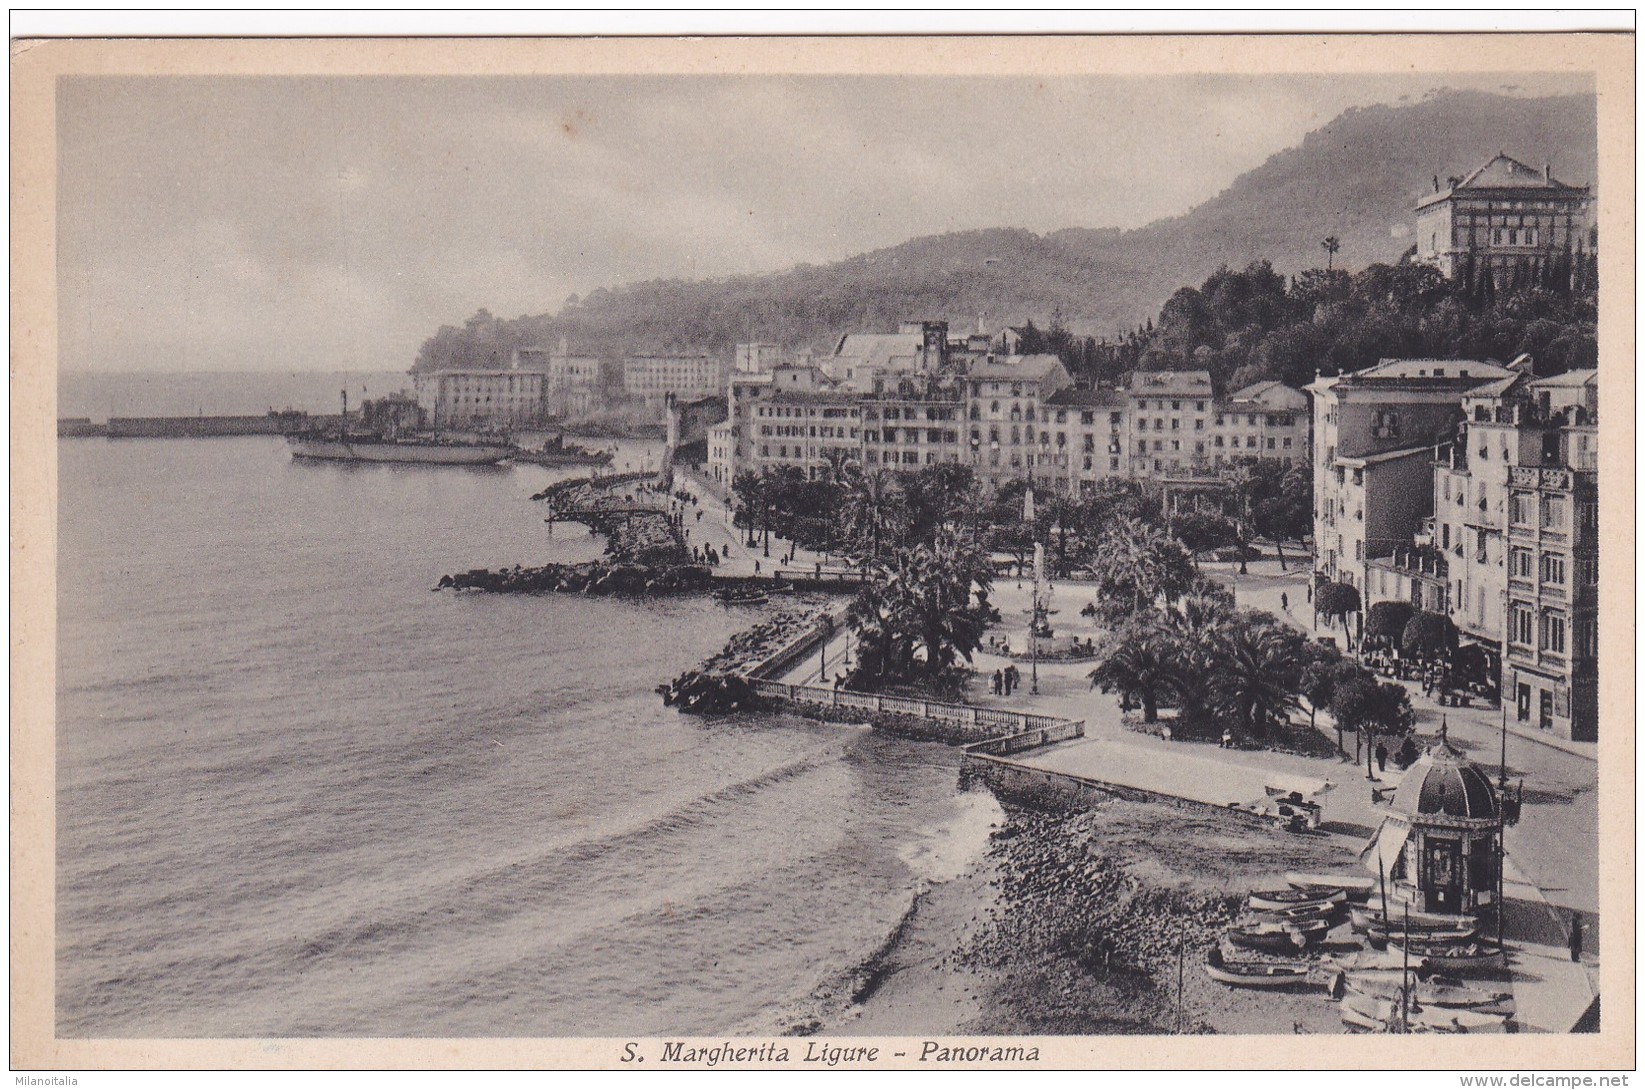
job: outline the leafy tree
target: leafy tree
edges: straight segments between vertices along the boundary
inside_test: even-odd
[[[1366,614],[1365,637],[1387,641],[1391,644],[1399,641],[1416,609],[1410,602],[1400,600],[1389,600],[1372,604]]]
[[[1367,675],[1339,680],[1334,689],[1331,709],[1340,729],[1355,731],[1363,736],[1367,765],[1367,775],[1371,775],[1371,759],[1377,737],[1403,734],[1411,729],[1414,719],[1407,692],[1403,686],[1379,681]]]
[[[1275,543],[1282,571],[1287,568],[1283,545],[1286,541],[1302,542],[1312,531],[1313,505],[1313,478],[1310,466],[1302,463],[1288,465],[1281,474],[1274,489],[1256,499],[1252,506],[1252,520],[1255,530]]]
[[[911,540],[923,542],[934,541],[939,529],[947,525],[971,525],[977,518],[977,487],[974,470],[969,466],[950,463],[924,467],[904,476],[902,483],[906,509],[907,531]]]
[[[1454,623],[1446,615],[1424,611],[1413,614],[1403,627],[1400,638],[1402,652],[1407,656],[1424,661],[1446,659],[1457,649],[1458,632]]]
[[[1202,553],[1240,543],[1239,530],[1229,518],[1207,511],[1190,510],[1174,515],[1170,521],[1171,533],[1188,551],[1196,566]]]
[[[886,547],[900,545],[906,526],[906,510],[903,486],[893,471],[881,468],[855,476],[845,497],[844,514],[846,524],[860,554],[867,563],[877,563]]]
[[[1341,582],[1323,582],[1316,588],[1314,596],[1314,610],[1317,615],[1325,617],[1330,622],[1340,619],[1346,634],[1348,630],[1348,615],[1361,611],[1361,597],[1358,589],[1349,584]]]
[[[1099,602],[1117,609],[1137,613],[1150,606],[1177,598],[1193,584],[1194,568],[1186,550],[1175,540],[1156,527],[1125,518],[1110,526],[1099,542],[1091,562],[1096,581]]]

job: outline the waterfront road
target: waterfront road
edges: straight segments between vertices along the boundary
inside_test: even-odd
[[[1506,769],[1511,785],[1523,780],[1525,804],[1520,822],[1506,831],[1507,850],[1568,924],[1571,912],[1582,912],[1587,949],[1597,950],[1598,868],[1599,827],[1597,745],[1551,739],[1510,719],[1506,743]],[[1308,566],[1294,564],[1283,574],[1275,561],[1251,563],[1249,576],[1234,576],[1234,565],[1218,565],[1218,576],[1233,584],[1239,605],[1270,611],[1309,634],[1342,637],[1342,628],[1317,627],[1306,594]],[[1433,736],[1444,722],[1449,741],[1494,773],[1503,755],[1503,713],[1496,707],[1442,708],[1414,682],[1401,682],[1409,692],[1420,735]],[[1281,609],[1281,593],[1290,609]]]

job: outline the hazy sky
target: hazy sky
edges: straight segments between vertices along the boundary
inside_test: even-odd
[[[69,370],[403,370],[438,324],[457,324],[481,306],[507,317],[556,311],[569,294],[651,277],[709,277],[820,263],[931,233],[985,227],[1131,227],[1184,212],[1349,107],[1418,97],[1438,86],[1541,93],[1592,91],[1588,80],[1510,76],[1058,78],[734,77],[431,78],[68,78],[59,83],[59,264],[62,365]]]

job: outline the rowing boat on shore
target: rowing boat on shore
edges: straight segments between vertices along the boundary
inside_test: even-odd
[[[1507,990],[1470,985],[1458,979],[1435,974],[1425,980],[1409,979],[1408,984],[1412,1001],[1424,1006],[1482,1008],[1512,1002],[1512,993]],[[1342,974],[1343,984],[1352,991],[1380,999],[1400,999],[1407,974],[1362,971]]]
[[[1280,953],[1298,952],[1322,940],[1329,929],[1329,920],[1315,920],[1304,922],[1265,921],[1234,925],[1227,929],[1226,936],[1234,945],[1248,949]]]
[[[1404,903],[1395,904],[1391,912],[1384,911],[1379,900],[1363,906],[1351,906],[1350,911],[1350,920],[1353,930],[1364,933],[1373,928],[1380,928],[1384,930],[1403,929],[1407,918],[1413,931],[1419,928],[1459,928],[1471,926],[1477,928],[1480,922],[1479,915],[1471,913],[1458,914],[1429,912],[1412,909]]]
[[[1408,937],[1396,933],[1390,935],[1387,945],[1390,952],[1409,955],[1413,960],[1420,958],[1427,969],[1442,973],[1455,973],[1475,970],[1500,969],[1506,965],[1504,948],[1494,940],[1477,938],[1461,942],[1423,940],[1414,936]]]
[[[1434,943],[1455,944],[1465,942],[1475,937],[1478,932],[1477,923],[1473,922],[1457,925],[1420,925],[1414,922],[1407,925],[1397,919],[1387,924],[1373,923],[1366,931],[1367,942],[1374,949],[1384,948],[1395,938]]]
[[[1291,888],[1266,890],[1254,890],[1250,892],[1247,902],[1250,908],[1265,910],[1280,910],[1305,904],[1316,903],[1339,904],[1346,900],[1346,893],[1340,888],[1313,893]]]
[[[1219,949],[1213,948],[1207,957],[1206,972],[1213,980],[1227,985],[1239,987],[1270,988],[1290,987],[1308,983],[1310,968],[1307,962],[1288,961],[1276,962],[1225,959]]]
[[[1353,1030],[1377,1032],[1460,1033],[1505,1033],[1507,1018],[1505,1014],[1450,1007],[1428,1007],[1412,1002],[1407,1010],[1402,1002],[1350,992],[1343,998],[1339,1013],[1344,1024]]]
[[[1292,887],[1301,891],[1316,894],[1338,889],[1343,890],[1348,900],[1365,901],[1370,897],[1375,887],[1375,879],[1369,876],[1287,872],[1283,878]]]

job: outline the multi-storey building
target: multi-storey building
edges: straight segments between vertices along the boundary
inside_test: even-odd
[[[604,408],[608,370],[602,358],[570,354],[566,338],[561,337],[555,351],[548,356],[547,369],[549,377],[549,400],[552,411],[563,418],[586,416]]]
[[[1309,430],[1308,399],[1302,392],[1277,381],[1271,380],[1250,385],[1215,402],[1215,421],[1209,443],[1210,462],[1213,469],[1228,463],[1250,458],[1276,460],[1288,463],[1305,463],[1309,456]],[[1196,436],[1196,456],[1202,453]]]
[[[455,370],[415,373],[412,379],[417,402],[431,426],[438,428],[483,427],[529,427],[542,425],[548,418],[547,376],[542,370]]]
[[[1433,512],[1434,480],[1432,469],[1432,448],[1454,436],[1465,394],[1486,382],[1515,374],[1509,368],[1477,360],[1388,360],[1350,375],[1317,378],[1308,388],[1315,398],[1313,425],[1316,571],[1364,589],[1367,561],[1391,555],[1396,547],[1409,544]]]
[[[843,389],[860,392],[872,392],[877,385],[903,375],[936,373],[947,368],[949,346],[947,322],[903,322],[895,334],[865,333],[850,333],[842,335],[832,356],[826,358],[821,365],[825,375]]]
[[[1126,444],[1132,477],[1182,477],[1198,471],[1202,475],[1208,474],[1213,422],[1217,420],[1211,377],[1208,371],[1134,372],[1127,393],[1132,436]]]
[[[726,381],[726,368],[723,362],[701,353],[684,354],[634,355],[626,357],[623,362],[623,389],[630,397],[641,399],[649,409],[661,409],[669,395],[688,401],[720,393]]]
[[[962,436],[964,405],[962,384],[956,380],[943,381],[923,376],[905,376],[892,383],[882,383],[877,391],[863,400],[863,464],[868,468],[913,469],[932,465],[968,461]]]
[[[1058,391],[1047,400],[1053,433],[1053,469],[1057,478],[1055,486],[1069,492],[1083,491],[1105,478],[1126,476],[1127,458],[1125,451],[1128,411],[1124,392],[1109,388],[1090,389],[1069,387]]]
[[[979,481],[990,491],[1015,478],[1053,478],[1050,427],[1042,427],[1051,396],[1073,384],[1061,362],[1055,355],[1035,355],[983,362],[972,367],[966,378],[969,430],[968,441]]]
[[[708,470],[711,477],[716,483],[726,487],[731,485],[733,478],[732,467],[734,442],[734,427],[729,419],[708,428]]]
[[[1467,459],[1475,459],[1486,444],[1506,436],[1502,450],[1517,460],[1507,468],[1505,533],[1507,549],[1502,671],[1505,716],[1573,740],[1597,740],[1598,537],[1597,442],[1598,391],[1595,371],[1577,371],[1525,384],[1522,395],[1479,406],[1469,425]]]
[[[1436,266],[1450,278],[1466,272],[1469,266],[1500,272],[1516,267],[1536,266],[1567,250],[1573,253],[1592,252],[1596,245],[1589,188],[1564,184],[1554,178],[1548,165],[1538,170],[1501,153],[1463,178],[1451,177],[1443,189],[1436,175],[1432,191],[1417,202],[1417,260]]]
[[[823,471],[826,450],[840,451],[858,439],[855,456],[860,466],[906,469],[948,463],[971,464],[984,488],[996,489],[1015,479],[1031,480],[1043,488],[1080,492],[1109,477],[1208,481],[1224,465],[1249,458],[1300,463],[1307,456],[1309,422],[1304,395],[1277,382],[1257,383],[1226,398],[1214,397],[1208,372],[1137,375],[1129,390],[1077,388],[1056,356],[996,357],[985,333],[949,341],[943,323],[905,323],[900,334],[848,335],[821,367],[785,363],[765,373],[732,372],[728,386],[729,415],[719,458],[710,458],[713,475],[729,483],[742,470],[777,464],[801,465],[812,477]]]
[[[756,405],[769,398],[774,391],[773,375],[769,373],[747,373],[731,372],[727,385],[726,443],[719,447],[722,457],[715,458],[715,447],[711,442],[709,467],[711,476],[728,486],[733,483],[737,474],[753,467],[753,417]]]
[[[1318,467],[1332,494],[1317,496],[1323,512],[1339,504],[1337,525],[1315,518],[1321,571],[1351,582],[1362,568],[1365,605],[1396,599],[1449,616],[1489,677],[1499,684],[1504,717],[1578,741],[1597,737],[1597,383],[1591,369],[1534,381],[1520,368],[1482,381],[1471,364],[1468,388],[1450,392],[1457,408],[1449,436],[1432,446],[1381,454],[1400,468],[1385,481],[1353,484],[1357,468],[1372,469],[1379,454],[1344,458],[1341,403],[1335,433],[1321,433],[1338,447],[1335,459]],[[1411,407],[1408,389],[1406,400],[1383,399],[1382,420]],[[1427,517],[1413,513],[1412,494],[1422,491],[1432,507]],[[1358,567],[1345,562],[1345,542],[1368,554]],[[1409,523],[1414,531],[1407,540],[1390,544],[1385,535]],[[1352,398],[1353,390],[1337,382],[1335,396]]]
[[[832,459],[862,461],[864,403],[860,396],[833,388],[789,391],[779,390],[753,407],[749,467],[756,471],[771,467],[794,466],[810,478],[818,478]]]

